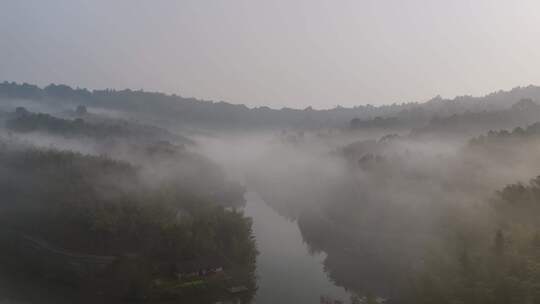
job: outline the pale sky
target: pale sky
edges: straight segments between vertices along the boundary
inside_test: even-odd
[[[540,1],[452,0],[181,0],[174,1],[96,0],[83,1],[71,0],[0,0],[0,81],[6,80],[44,85],[52,82],[91,88],[133,88],[179,94],[183,96],[259,106],[304,108],[309,105],[319,108],[414,101],[424,101],[439,94],[445,97],[468,94],[478,95],[522,85],[540,84]]]

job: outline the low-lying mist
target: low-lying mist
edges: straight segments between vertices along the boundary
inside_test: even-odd
[[[511,291],[536,284],[532,270],[514,271],[527,263],[536,263],[534,250],[540,230],[532,219],[540,212],[536,207],[540,184],[536,178],[540,170],[540,128],[536,120],[540,107],[530,99],[522,99],[511,105],[494,109],[479,104],[477,113],[450,103],[448,110],[443,99],[417,105],[406,105],[372,110],[392,116],[374,117],[367,115],[347,121],[351,114],[345,110],[317,111],[251,109],[218,103],[205,103],[203,108],[193,100],[171,105],[177,97],[133,91],[83,93],[66,89],[79,99],[56,99],[44,92],[40,103],[32,99],[21,104],[10,98],[0,115],[1,168],[17,177],[13,183],[6,177],[0,178],[0,190],[16,202],[3,204],[2,214],[27,220],[9,222],[17,229],[70,250],[121,257],[137,257],[124,268],[114,270],[117,276],[124,279],[130,267],[136,270],[143,294],[168,293],[167,284],[156,287],[156,281],[177,282],[179,274],[175,259],[192,263],[201,257],[229,261],[222,264],[233,281],[249,289],[252,297],[256,290],[256,238],[244,209],[247,192],[253,192],[279,214],[298,226],[310,254],[324,253],[324,271],[335,285],[344,287],[354,296],[374,295],[399,303],[450,303],[457,298],[468,304],[471,294],[488,300],[500,285]],[[174,118],[174,112],[193,108],[201,119],[195,123],[186,115],[184,120]],[[219,118],[221,108],[231,109],[232,120]],[[215,285],[216,294],[207,300],[222,299],[222,283]],[[128,107],[125,98],[129,98],[148,111]],[[152,108],[143,98],[156,98],[160,107]],[[95,243],[94,247],[84,242],[85,238]],[[118,284],[131,284],[120,278]]]
[[[353,142],[349,133],[336,130],[328,140],[323,132],[277,132],[238,134],[223,134],[212,137],[196,138],[196,149],[224,167],[231,177],[242,181],[249,190],[258,192],[265,201],[281,214],[298,222],[307,244],[312,250],[327,252],[326,269],[337,283],[354,290],[373,292],[396,297],[412,272],[420,269],[427,252],[444,250],[444,239],[453,238],[462,233],[494,233],[497,229],[490,201],[496,196],[496,191],[511,183],[524,182],[537,175],[540,162],[537,151],[540,143],[539,139],[521,140],[519,145],[481,145],[468,141],[423,139],[407,135],[391,135],[379,137],[378,133],[358,135]]]

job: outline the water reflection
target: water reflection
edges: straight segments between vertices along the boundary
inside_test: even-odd
[[[246,196],[245,214],[253,219],[253,228],[260,254],[257,261],[258,284],[259,288],[254,300],[257,304],[276,303],[292,303],[305,304],[319,303],[321,296],[328,296],[334,299],[340,299],[348,303],[349,296],[343,288],[335,286],[328,278],[323,268],[324,254],[310,254],[308,248],[304,242],[297,224],[282,217],[271,208],[254,192],[248,192]]]

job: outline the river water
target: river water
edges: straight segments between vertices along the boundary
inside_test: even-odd
[[[254,192],[247,192],[246,197],[245,215],[251,217],[253,221],[253,230],[260,253],[257,260],[258,289],[255,298],[255,304],[293,303],[298,304],[318,304],[321,296],[328,296],[348,303],[349,297],[344,288],[336,287],[328,278],[323,268],[324,254],[310,254],[307,246],[304,242],[297,223],[281,216],[268,205]],[[73,295],[69,295],[60,287],[56,290],[37,284],[24,284],[10,276],[0,275],[0,304],[74,303],[70,300],[77,297]]]
[[[340,299],[348,304],[349,296],[345,289],[334,285],[327,276],[322,263],[325,258],[324,254],[310,254],[307,246],[304,242],[300,231],[296,222],[287,219],[281,216],[269,206],[254,192],[247,192],[246,199],[245,215],[253,218],[253,229],[258,249],[260,253],[257,260],[258,289],[255,300],[256,304],[284,303],[307,304],[318,304],[321,296],[328,296],[334,299]]]

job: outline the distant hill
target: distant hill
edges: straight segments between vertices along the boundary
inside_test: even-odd
[[[15,112],[5,114],[6,122],[5,127],[10,131],[22,133],[39,132],[73,138],[87,137],[101,140],[109,138],[119,138],[143,140],[149,142],[161,140],[172,140],[181,143],[192,143],[192,141],[184,137],[171,134],[167,130],[152,126],[146,125],[142,125],[129,121],[108,119],[110,120],[95,118],[88,114],[81,115],[74,119],[66,119],[43,113],[36,113],[30,112],[23,107],[18,107]]]
[[[6,101],[15,99],[32,101],[41,106],[48,106],[57,110],[83,105],[89,108],[97,108],[113,111],[118,111],[144,119],[148,122],[158,122],[162,124],[176,124],[212,128],[278,127],[301,128],[334,127],[346,127],[352,119],[366,120],[389,117],[408,117],[416,119],[420,118],[428,120],[435,115],[445,117],[460,113],[500,110],[506,109],[519,100],[525,98],[540,100],[540,86],[517,87],[509,91],[500,91],[481,97],[463,96],[452,99],[435,98],[423,103],[407,103],[377,106],[366,105],[349,108],[338,107],[326,110],[281,108],[273,109],[266,107],[250,108],[244,105],[237,105],[225,102],[216,102],[160,93],[128,90],[91,90],[52,84],[42,88],[27,83],[2,82],[0,86],[0,99]]]
[[[529,98],[524,98],[513,104],[510,108],[488,111],[482,111],[474,112],[470,111],[445,117],[437,116],[432,117],[426,125],[420,128],[413,129],[412,134],[414,136],[427,137],[432,136],[440,138],[442,136],[458,136],[463,138],[480,135],[490,130],[505,129],[512,129],[518,127],[522,127],[536,122],[540,120],[540,105],[534,102]]]

